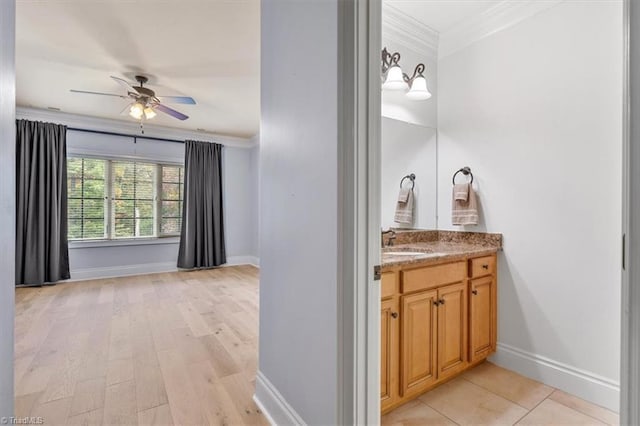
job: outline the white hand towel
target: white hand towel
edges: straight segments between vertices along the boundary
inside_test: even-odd
[[[469,183],[466,183],[462,184],[456,184],[455,183],[453,192],[454,194],[454,200],[460,201],[464,201],[466,202],[468,200],[470,184]]]
[[[479,220],[476,195],[473,187],[469,184],[468,197],[467,201],[456,200],[455,186],[454,185],[452,201],[452,225],[477,225]]]
[[[414,195],[412,189],[401,189],[398,199],[396,210],[394,218],[395,222],[402,224],[409,225],[413,225],[413,217]],[[408,191],[405,198],[404,191]],[[406,202],[401,201],[402,199],[406,199]]]
[[[400,203],[407,203],[408,201],[409,195],[411,191],[411,188],[401,188],[399,192],[398,199],[397,201]]]

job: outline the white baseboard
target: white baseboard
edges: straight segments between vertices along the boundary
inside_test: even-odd
[[[256,378],[256,389],[253,399],[261,410],[271,425],[305,425],[304,421],[288,403],[271,382],[258,370]]]
[[[259,267],[259,258],[254,256],[232,256],[228,257],[225,266],[246,265],[251,265]]]
[[[498,343],[496,354],[491,357],[490,361],[500,366],[564,391],[616,412],[619,412],[620,396],[620,385],[615,381],[581,369],[502,343]]]
[[[77,281],[94,279],[120,277],[145,274],[177,271],[176,262],[164,262],[160,263],[154,263],[105,267],[91,268],[73,269],[70,271],[71,279],[67,281]]]
[[[168,262],[142,264],[92,268],[72,269],[70,272],[71,278],[68,282],[96,279],[130,276],[155,273],[172,272],[178,271],[176,261]],[[227,258],[227,263],[223,266],[247,265],[247,264],[259,267],[259,258],[252,256],[232,256]]]

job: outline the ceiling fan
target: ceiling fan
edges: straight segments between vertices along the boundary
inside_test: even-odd
[[[163,104],[164,103],[169,103],[188,104],[192,105],[197,104],[193,98],[185,96],[157,96],[154,91],[144,86],[148,81],[147,77],[138,74],[135,78],[139,85],[134,86],[125,80],[117,77],[111,76],[111,78],[122,86],[127,90],[127,95],[86,91],[71,89],[71,92],[106,96],[119,97],[123,99],[130,99],[131,102],[122,112],[129,110],[129,115],[136,119],[150,119],[156,116],[156,110],[164,113],[180,120],[185,120],[189,118],[188,116]]]

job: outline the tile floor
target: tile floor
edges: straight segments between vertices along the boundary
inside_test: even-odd
[[[442,385],[382,417],[382,425],[505,425],[619,425],[619,416],[615,413],[558,390],[499,367],[489,362],[485,362],[455,379]]]

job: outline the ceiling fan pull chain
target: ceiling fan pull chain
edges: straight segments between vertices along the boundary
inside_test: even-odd
[[[141,134],[145,135],[144,134],[143,120],[142,119],[140,120],[140,124]]]

